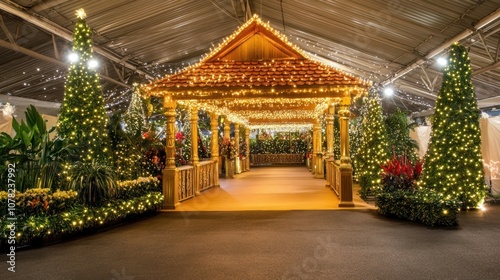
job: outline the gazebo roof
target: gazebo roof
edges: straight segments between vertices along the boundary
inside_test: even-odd
[[[143,87],[148,94],[159,97],[169,96],[187,106],[196,106],[202,109],[227,116],[230,120],[247,125],[278,124],[312,124],[329,105],[342,102],[349,104],[350,98],[366,91],[368,82],[310,58],[307,54],[289,42],[287,38],[262,21],[255,15],[198,63],[172,75],[168,75]]]
[[[261,21],[259,17],[254,16],[232,35],[197,64],[187,68],[178,73],[164,77],[146,86],[145,89],[153,95],[160,96],[168,93],[173,95],[176,99],[218,97],[227,96],[228,92],[241,94],[241,90],[253,89],[265,93],[271,90],[273,94],[277,92],[297,91],[301,89],[321,88],[321,97],[331,96],[333,92],[347,92],[356,94],[364,90],[369,83],[361,79],[309,58],[304,52],[293,45],[282,35]]]

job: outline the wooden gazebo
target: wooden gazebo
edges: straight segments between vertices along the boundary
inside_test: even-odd
[[[229,137],[229,122],[233,122],[235,126],[236,142],[239,138],[239,125],[254,128],[264,125],[298,125],[311,126],[313,130],[313,172],[317,178],[324,178],[323,166],[320,116],[326,113],[327,131],[327,157],[333,155],[333,127],[334,113],[338,111],[341,127],[341,162],[327,161],[327,183],[340,197],[340,206],[353,206],[352,197],[352,169],[349,154],[348,132],[349,106],[352,99],[366,91],[369,83],[330,66],[315,61],[255,15],[198,63],[179,72],[143,86],[143,90],[152,96],[163,98],[167,121],[166,127],[167,137],[166,145],[167,165],[163,173],[163,189],[165,197],[165,207],[172,208],[181,200],[209,187],[218,185],[219,164],[218,143],[218,116],[223,115],[226,121],[224,135]],[[212,159],[210,163],[199,163],[196,138],[192,142],[192,175],[182,174],[186,168],[175,168],[174,124],[175,120],[175,110],[177,103],[185,105],[192,109],[191,121],[192,129],[197,130],[197,113],[200,108],[211,113],[212,145]],[[249,130],[246,129],[245,141],[249,141]],[[245,170],[249,170],[248,162],[243,164]],[[201,174],[206,171],[212,174]]]

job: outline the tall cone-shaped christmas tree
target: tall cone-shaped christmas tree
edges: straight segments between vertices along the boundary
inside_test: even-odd
[[[108,118],[105,111],[102,91],[99,80],[99,76],[95,69],[97,62],[93,59],[92,32],[85,20],[85,14],[82,8],[76,12],[78,19],[75,26],[73,39],[72,54],[69,56],[72,62],[69,71],[65,85],[63,102],[59,114],[59,118],[57,126],[58,135],[68,140],[68,142],[76,147],[76,159],[85,162],[90,162],[95,159],[100,160],[104,160],[108,158],[108,147],[109,143],[106,125],[107,126]]]
[[[140,90],[138,84],[134,84],[134,88],[131,99],[130,104],[124,116],[125,127],[125,131],[129,134],[135,136],[140,136],[145,128],[145,116],[143,108],[143,104],[142,99],[139,92]]]
[[[357,154],[358,171],[361,189],[359,194],[364,198],[369,195],[380,186],[381,180],[380,174],[382,170],[381,165],[385,164],[389,159],[389,147],[386,129],[383,117],[381,104],[377,89],[373,87],[369,89],[368,97],[365,100],[364,114],[362,124],[362,139]]]
[[[473,85],[471,81],[471,69],[469,56],[465,47],[456,43],[451,46],[449,53],[449,64],[444,70],[442,86],[437,98],[432,126],[433,126],[430,142],[423,169],[421,186],[433,189],[439,193],[446,199],[456,198],[463,202],[462,207],[478,207],[485,195],[484,173],[480,146],[481,142],[479,121],[481,116],[478,107]]]

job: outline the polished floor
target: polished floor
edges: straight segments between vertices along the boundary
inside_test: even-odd
[[[233,179],[220,179],[221,188],[213,188],[203,192],[197,197],[182,202],[176,207],[176,211],[231,211],[254,210],[328,210],[339,209],[338,205],[339,201],[334,192],[329,188],[325,187],[325,179],[315,179],[305,166],[281,166],[279,167],[252,167],[250,171],[236,174]],[[374,207],[359,199],[356,187],[353,191],[354,195],[355,209],[373,209]]]

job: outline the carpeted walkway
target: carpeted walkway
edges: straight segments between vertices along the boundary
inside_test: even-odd
[[[371,210],[341,211],[246,211],[218,212],[204,211],[182,212],[166,212],[147,219],[119,227],[91,236],[37,249],[19,251],[17,255],[17,271],[14,275],[6,270],[5,255],[0,268],[0,279],[76,279],[112,279],[116,280],[149,279],[375,279],[500,279],[500,205],[488,207],[487,212],[466,212],[460,214],[460,227],[448,229],[431,228],[408,222],[391,220],[380,216]]]
[[[335,193],[329,188],[325,187],[326,181],[322,179],[315,179],[305,166],[281,166],[279,167],[252,167],[250,171],[235,175],[235,179],[220,179],[221,188],[212,188],[201,193],[201,195],[185,201],[176,207],[176,211],[230,211],[253,210],[325,210],[338,209],[339,200]],[[353,189],[355,209],[375,209],[371,206],[357,196],[358,189]]]

